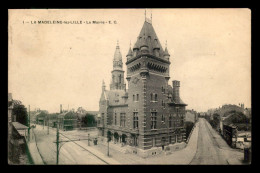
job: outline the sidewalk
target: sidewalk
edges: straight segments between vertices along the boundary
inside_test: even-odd
[[[36,145],[35,137],[32,129],[31,131],[31,135],[30,140],[27,144],[29,151],[35,165],[44,165],[44,163],[40,155]]]
[[[146,158],[143,158],[132,153],[126,154],[122,152],[118,151],[113,147],[110,148],[110,152],[112,156],[112,158],[118,162],[118,164],[128,164],[126,165],[133,164],[143,165],[148,164],[173,164],[178,165],[182,164],[186,165],[190,163],[195,155],[197,150],[197,143],[199,127],[197,122],[195,127],[190,138],[190,140],[186,147],[186,148],[183,149],[178,151],[175,151],[168,155],[164,154]],[[91,146],[89,147],[94,149],[92,150],[98,150],[103,153],[103,155],[107,152],[106,145],[106,144],[99,143],[99,144],[95,146]]]

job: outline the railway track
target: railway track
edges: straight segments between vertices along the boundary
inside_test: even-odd
[[[72,142],[84,150],[88,152],[100,160],[106,164],[108,164],[108,165],[110,164],[98,156],[87,149],[79,144],[68,137],[62,133],[59,134],[66,138],[70,141]]]

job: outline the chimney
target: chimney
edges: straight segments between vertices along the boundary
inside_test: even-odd
[[[60,104],[60,113],[62,113],[62,104]]]
[[[180,85],[180,81],[175,80],[171,81],[173,82],[173,98],[176,103],[179,103],[180,101],[179,91]]]

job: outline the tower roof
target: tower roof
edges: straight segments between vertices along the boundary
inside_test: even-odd
[[[116,49],[114,55],[114,61],[122,61],[122,56],[120,50],[118,40],[117,43]]]
[[[154,48],[160,48],[159,55],[161,58],[164,53],[164,52],[161,45],[159,40],[151,23],[145,21],[141,30],[138,37],[136,42],[134,48],[137,47],[140,49],[140,48],[143,44],[147,44],[148,48],[150,53],[152,53]]]

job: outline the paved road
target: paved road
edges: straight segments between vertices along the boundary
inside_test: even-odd
[[[217,134],[206,121],[205,119],[200,118],[199,121],[199,127],[198,144],[197,151],[195,155],[195,156],[190,164],[193,165],[199,165],[197,164],[206,165],[225,165],[229,164],[228,160],[229,158],[226,153],[230,153],[235,151],[234,150],[227,146],[225,146],[225,150],[220,146],[224,145],[220,135]]]

